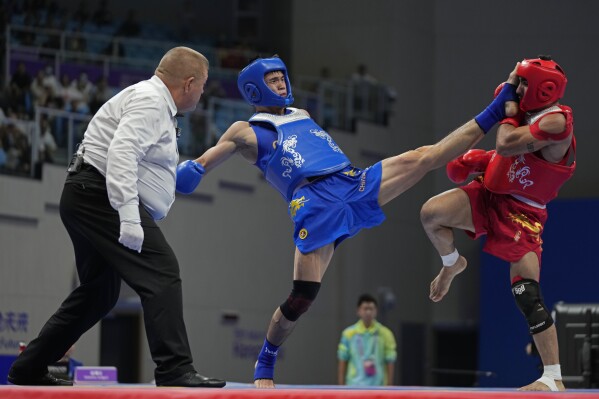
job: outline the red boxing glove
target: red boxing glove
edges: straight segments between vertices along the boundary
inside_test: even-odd
[[[447,175],[451,181],[457,184],[461,184],[467,179],[470,174],[481,173],[485,171],[487,166],[495,151],[487,151],[480,149],[472,149],[463,155],[449,162],[446,167],[446,171]]]
[[[461,156],[449,162],[446,167],[446,173],[449,179],[456,184],[460,184],[464,182],[468,177],[470,173],[469,167],[462,163],[463,156]]]
[[[475,172],[484,172],[496,151],[494,150],[488,151],[480,149],[472,149],[467,152],[462,156],[463,159],[462,163],[475,169]]]

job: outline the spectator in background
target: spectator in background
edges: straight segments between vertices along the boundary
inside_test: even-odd
[[[41,115],[38,142],[38,156],[33,166],[33,175],[37,180],[42,178],[43,163],[54,163],[54,156],[57,146],[51,127],[51,124],[46,113]]]
[[[39,106],[45,106],[50,95],[50,91],[48,89],[44,84],[44,71],[40,69],[37,73],[31,84],[30,89],[32,94],[32,98],[34,105]]]
[[[90,98],[92,94],[95,89],[94,85],[88,78],[88,74],[82,71],[76,81],[71,82],[71,86],[73,86],[80,92],[83,97],[83,100],[88,103]]]
[[[15,173],[28,173],[30,170],[31,150],[26,136],[14,123],[10,123],[6,126],[3,146],[6,152],[6,170]]]
[[[377,79],[373,77],[373,76],[369,74],[367,66],[364,64],[359,64],[356,71],[351,76],[351,82],[357,84],[365,83],[373,85],[377,83]]]
[[[95,86],[90,95],[89,105],[91,114],[95,114],[99,108],[115,94],[113,90],[108,86],[108,82],[106,77],[101,77],[97,82]]]
[[[61,87],[60,83],[57,78],[51,65],[47,65],[44,69],[44,73],[43,84],[49,91],[49,98],[55,98],[61,96]]]
[[[63,73],[60,80],[59,92],[57,93],[57,97],[60,97],[63,109],[68,110],[70,100],[74,93],[72,93],[70,89],[71,85],[71,78],[67,73]]]
[[[16,70],[12,76],[9,87],[9,96],[11,99],[11,104],[15,109],[19,111],[22,109],[27,113],[31,113],[32,109],[30,88],[32,80],[31,76],[27,71],[24,63],[20,62],[18,65]]]
[[[71,81],[69,75],[65,73],[62,76],[61,82],[62,86],[62,92],[61,96],[63,101],[63,108],[65,111],[85,114],[89,114],[89,108],[85,94],[81,91],[79,80]],[[87,79],[86,76],[81,84],[85,87]]]
[[[369,120],[373,120],[373,115],[374,103],[376,91],[377,79],[369,74],[367,66],[364,64],[359,64],[355,73],[351,74],[350,85],[352,86],[354,99],[354,114],[356,119]]]
[[[375,298],[368,294],[364,294],[359,297],[357,308],[358,322],[346,328],[342,333],[338,348],[338,385],[361,385],[366,386],[393,385],[394,378],[394,366],[397,356],[395,338],[391,330],[380,323],[376,320],[378,304]]]
[[[20,62],[18,65],[16,70],[11,79],[11,85],[22,91],[28,91],[32,80],[31,76],[28,72],[24,63]]]
[[[52,133],[51,125],[48,119],[47,115],[43,115],[40,121],[40,131],[39,152],[39,156],[40,162],[54,163],[54,154],[57,148],[56,142]]]
[[[379,83],[376,78],[369,73],[366,65],[360,64],[350,78],[350,83],[353,87],[354,99],[354,112],[356,118],[382,124],[387,124],[388,118],[392,111],[392,103],[396,100],[397,94],[396,90],[390,86]]]

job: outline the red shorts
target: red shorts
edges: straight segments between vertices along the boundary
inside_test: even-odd
[[[465,231],[471,238],[476,239],[486,234],[487,238],[483,250],[488,253],[508,262],[516,262],[529,252],[535,252],[541,264],[542,240],[541,236],[547,217],[547,210],[537,208],[520,201],[509,195],[494,194],[485,188],[481,179],[476,179],[467,185],[460,187],[469,196],[475,233]]]

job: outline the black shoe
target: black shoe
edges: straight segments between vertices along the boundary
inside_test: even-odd
[[[195,387],[216,388],[220,388],[224,387],[227,383],[223,380],[203,376],[198,373],[194,371],[190,371],[172,380],[164,381],[155,383],[158,386],[185,387]]]
[[[48,373],[42,376],[36,377],[27,377],[17,376],[9,374],[7,377],[8,382],[15,385],[38,386],[72,386],[73,382],[69,380],[61,379],[54,376],[48,372]]]

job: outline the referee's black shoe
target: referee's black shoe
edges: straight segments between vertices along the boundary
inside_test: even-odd
[[[8,372],[7,381],[14,385],[37,386],[72,386],[73,382],[69,380],[58,378],[53,375],[49,372],[44,375],[36,377],[28,377],[20,376],[17,374]]]
[[[224,380],[203,376],[195,371],[191,371],[171,380],[161,381],[157,381],[156,384],[158,386],[181,387],[192,387],[215,388],[222,388],[227,384]]]

